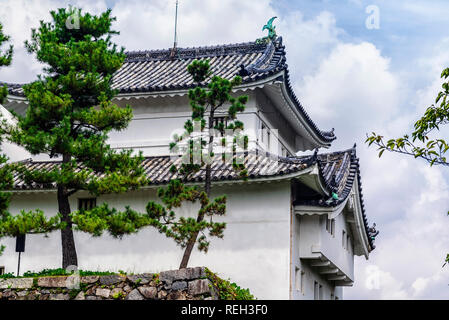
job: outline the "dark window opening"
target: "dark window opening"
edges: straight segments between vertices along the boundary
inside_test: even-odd
[[[226,116],[217,116],[213,118],[213,128],[220,131],[223,130],[222,132],[220,132],[219,136],[224,136],[224,129],[225,130],[226,130],[228,123],[228,117]],[[221,126],[221,125],[223,125],[222,129]]]
[[[78,210],[90,210],[96,207],[96,198],[86,198],[82,199],[78,199]]]
[[[293,202],[294,206],[295,205],[305,202],[303,201],[318,200],[322,199],[322,195],[305,185],[298,181],[296,181],[296,182],[292,184]]]

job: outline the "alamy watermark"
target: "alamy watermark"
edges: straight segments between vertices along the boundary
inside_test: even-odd
[[[180,158],[181,164],[191,164],[195,165],[212,164],[217,157],[220,157],[221,161],[227,164],[244,164],[245,160],[245,155],[256,150],[263,150],[267,152],[261,152],[253,158],[256,164],[265,160],[269,157],[272,163],[271,169],[276,169],[279,156],[280,147],[278,129],[272,129],[247,130],[233,129],[225,129],[222,131],[215,129],[203,129],[200,121],[192,121],[193,129],[190,134],[184,133],[180,134],[181,129],[175,131],[172,135],[177,145],[170,150],[171,160],[175,161]],[[210,137],[213,136],[213,140],[211,148],[213,151],[213,155],[209,154]]]
[[[67,29],[80,29],[80,11],[79,9],[75,9],[72,15],[69,16],[66,20],[65,24]]]
[[[77,266],[71,265],[66,268],[66,271],[69,273],[73,273],[69,276],[68,276],[65,282],[67,288],[71,290],[79,290],[80,288],[80,282],[81,278],[80,277],[80,273]]]
[[[367,29],[371,30],[376,29],[380,29],[380,10],[378,6],[376,5],[370,5],[366,7],[365,11],[368,15],[368,16],[365,21],[365,25]]]
[[[365,281],[365,285],[368,290],[379,290],[380,288],[381,272],[378,266],[371,265],[367,267],[366,266],[365,272],[366,276]]]

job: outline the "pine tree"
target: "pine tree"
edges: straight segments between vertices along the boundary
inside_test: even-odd
[[[7,48],[5,52],[2,52],[1,48],[4,43],[9,41],[10,37],[9,36],[4,34],[3,31],[3,27],[1,23],[0,24],[0,67],[4,66],[8,66],[11,64],[12,60],[13,50],[13,46],[9,44],[8,50]],[[1,87],[0,88],[0,104],[2,104],[4,99],[7,95],[8,93],[7,86],[5,85]]]
[[[195,88],[191,89],[188,94],[192,111],[191,119],[187,120],[184,127],[186,132],[181,136],[174,136],[174,142],[170,144],[171,151],[175,153],[181,153],[183,161],[179,168],[172,167],[172,172],[177,172],[184,179],[173,179],[166,188],[160,188],[157,193],[163,205],[150,201],[147,206],[147,213],[152,219],[151,224],[167,236],[174,239],[177,244],[184,248],[184,252],[180,268],[186,268],[196,242],[200,251],[207,252],[210,244],[206,232],[209,236],[222,238],[226,224],[212,221],[214,216],[223,216],[226,211],[226,195],[219,196],[211,201],[212,175],[212,162],[216,160],[215,150],[221,147],[221,160],[231,162],[234,169],[240,172],[241,179],[246,179],[247,172],[243,163],[242,153],[239,155],[237,148],[247,149],[247,136],[242,134],[244,124],[236,118],[237,114],[244,111],[248,96],[232,97],[232,91],[234,87],[240,85],[242,80],[239,75],[230,80],[212,75],[211,68],[208,60],[195,60],[188,66],[188,70],[196,84]],[[178,208],[186,201],[200,205],[196,218],[177,218],[173,209]],[[202,191],[197,187],[188,187],[184,183],[191,175],[204,170],[204,187]],[[231,150],[226,149],[230,142]]]
[[[36,55],[37,60],[45,65],[44,74],[39,76],[38,80],[24,87],[24,92],[29,102],[29,106],[24,116],[15,115],[18,122],[17,126],[8,128],[9,140],[23,147],[32,154],[45,154],[61,160],[60,164],[48,170],[31,169],[24,163],[15,163],[14,170],[26,182],[56,186],[58,209],[63,225],[61,230],[62,252],[62,266],[78,265],[78,261],[73,233],[73,217],[68,198],[82,189],[97,197],[102,194],[124,192],[131,189],[135,189],[147,183],[141,164],[143,159],[141,155],[133,156],[132,150],[114,151],[107,143],[108,133],[114,130],[119,131],[125,129],[132,118],[132,109],[128,106],[121,108],[111,102],[117,92],[111,88],[112,75],[122,66],[125,58],[124,49],[118,49],[110,37],[119,33],[110,29],[114,20],[110,9],[98,16],[82,12],[77,8],[62,9],[51,12],[52,22],[41,22],[38,29],[33,29],[31,40],[26,42],[28,52]],[[80,225],[84,222],[81,211],[78,215]],[[95,220],[101,220],[103,216],[97,215]],[[96,210],[85,214],[95,215]]]
[[[38,210],[29,212],[23,211],[16,215],[11,215],[8,210],[11,196],[11,193],[7,191],[13,188],[13,176],[11,166],[7,163],[8,159],[5,155],[1,154],[0,157],[0,239],[4,237],[15,237],[22,234],[33,233],[47,233],[60,228],[61,226],[60,216],[58,215],[52,218],[47,218],[42,211]],[[10,66],[12,59],[13,47],[11,44],[4,53],[0,50],[0,66]],[[0,23],[0,48],[4,43],[9,41],[9,36],[3,34],[3,27]],[[0,105],[8,93],[6,84],[0,90]],[[0,256],[5,248],[3,245],[0,245]],[[3,132],[0,132],[0,145],[3,140]]]
[[[5,53],[0,50],[0,66],[8,66],[11,64],[13,51],[13,47],[11,44]],[[0,191],[0,216],[3,217],[4,213],[7,209],[9,205],[9,199],[8,194]],[[6,180],[5,174],[2,169],[0,172],[0,190],[4,190],[4,188],[9,186],[10,181]],[[3,33],[3,27],[0,22],[0,48],[4,42],[8,42],[10,38]],[[6,85],[0,88],[0,104],[2,104],[4,99],[7,95],[8,91]],[[7,161],[5,157],[1,155],[0,160],[0,165],[3,165]],[[5,248],[3,245],[0,245],[0,255],[2,254]],[[2,234],[1,224],[0,225],[0,238]]]

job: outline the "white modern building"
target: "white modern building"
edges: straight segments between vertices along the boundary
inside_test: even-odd
[[[234,94],[245,94],[250,97],[245,112],[239,116],[250,137],[250,151],[244,160],[249,172],[249,181],[244,181],[232,170],[232,166],[217,159],[214,163],[213,194],[228,196],[227,213],[221,220],[227,223],[224,239],[214,239],[207,254],[194,251],[189,266],[204,266],[250,290],[258,299],[342,299],[344,287],[354,283],[354,256],[364,256],[367,260],[374,247],[372,234],[365,213],[358,160],[355,147],[340,152],[326,153],[317,150],[329,147],[336,138],[333,131],[326,132],[319,129],[310,118],[292,90],[282,38],[265,43],[254,42],[206,47],[177,49],[174,57],[170,57],[170,50],[129,52],[124,66],[116,73],[113,84],[120,91],[115,102],[122,106],[128,104],[133,107],[134,117],[128,129],[110,136],[110,143],[115,148],[132,148],[143,151],[146,158],[143,165],[152,182],[150,186],[124,194],[102,196],[95,200],[87,193],[75,193],[71,199],[72,211],[83,205],[106,202],[118,208],[130,207],[143,211],[149,200],[157,200],[156,190],[174,176],[169,170],[173,161],[169,156],[169,146],[174,132],[179,132],[191,114],[187,93],[194,84],[186,68],[195,59],[209,58],[214,74],[229,78],[239,74],[244,80]],[[93,238],[85,234],[75,233],[80,269],[107,269],[135,272],[154,272],[178,268],[183,251],[154,229],[146,229],[140,233],[118,240],[108,236]],[[61,267],[60,233],[51,233],[47,238],[40,235],[27,236],[26,251],[22,256],[22,271]],[[40,208],[49,215],[57,212],[56,191],[52,185],[29,185],[17,178],[11,206],[11,212]],[[22,115],[28,106],[20,85],[9,84],[10,94],[3,105]],[[6,272],[15,272],[18,258],[14,250],[14,239],[5,239],[6,250],[0,261]],[[41,157],[25,160],[30,167],[41,168],[57,165],[57,161]],[[203,176],[199,173],[189,181],[193,184],[202,182]],[[294,156],[299,152],[310,152],[309,156]],[[182,214],[189,215],[189,208],[182,208]]]

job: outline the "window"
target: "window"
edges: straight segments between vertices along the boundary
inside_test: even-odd
[[[287,157],[287,151],[285,147],[281,146],[281,156],[286,157]]]
[[[295,289],[303,294],[304,294],[304,284],[305,272],[299,268],[297,267],[295,267]]]
[[[300,291],[301,287],[301,271],[297,266],[295,269],[295,289],[298,291]]]
[[[270,138],[271,134],[270,131],[266,125],[262,122],[261,127],[261,141],[265,146],[268,151],[270,150]]]
[[[326,231],[330,233],[333,237],[335,233],[335,219],[326,219]]]
[[[316,281],[314,281],[314,300],[322,300],[323,298],[323,292],[322,285],[320,284]]]
[[[346,233],[343,229],[342,234],[342,244],[343,248],[347,249],[346,248],[346,244],[347,236],[346,238]]]
[[[300,290],[302,294],[305,294],[305,272],[303,271],[301,271],[301,290]]]
[[[81,199],[78,199],[78,210],[90,210],[96,207],[96,198],[85,198]]]
[[[266,140],[265,135],[267,129],[264,123],[262,123],[261,126],[261,135],[260,139],[261,137],[261,141],[263,144]]]
[[[5,267],[4,266],[0,266],[0,275],[4,275],[5,273]]]
[[[270,151],[270,147],[271,147],[270,143],[271,139],[271,134],[269,130],[267,130],[267,150]]]
[[[347,250],[350,251],[351,246],[350,241],[350,237],[348,233],[346,242],[347,248]]]
[[[219,126],[219,125],[221,122],[224,126],[224,130],[227,126],[228,117],[224,116],[218,116],[213,118],[213,127]]]

